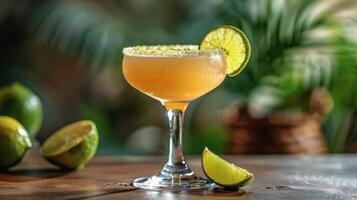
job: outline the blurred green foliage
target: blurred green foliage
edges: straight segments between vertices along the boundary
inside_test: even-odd
[[[247,34],[252,46],[252,56],[249,64],[243,72],[235,79],[225,80],[225,88],[236,95],[241,107],[246,107],[252,117],[264,117],[277,111],[282,112],[309,112],[310,95],[314,90],[323,88],[327,89],[327,104],[332,104],[328,98],[332,95],[334,108],[331,113],[326,113],[323,125],[326,141],[331,152],[343,152],[348,138],[352,139],[356,134],[356,110],[357,62],[356,58],[357,46],[355,34],[357,25],[356,2],[350,1],[294,0],[289,1],[273,0],[227,0],[205,9],[201,9],[206,5],[203,1],[190,18],[188,25],[184,26],[183,30],[189,30],[193,27],[201,26],[205,30],[209,29],[212,25],[229,24],[239,27]],[[326,105],[326,112],[333,105]],[[210,20],[210,25],[202,18]]]

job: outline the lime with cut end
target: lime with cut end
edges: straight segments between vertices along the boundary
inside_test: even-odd
[[[227,25],[223,25],[214,29],[205,35],[200,44],[200,49],[222,49],[225,53],[227,64],[227,72],[228,76],[234,76],[241,72],[247,64],[249,60],[251,53],[251,49],[249,41],[243,32],[237,28],[233,26]]]
[[[42,123],[42,105],[39,98],[31,91],[27,88],[21,84],[16,82],[5,86],[0,89],[0,115],[4,115],[9,116],[14,118],[22,124],[25,128],[29,134],[31,138],[35,138],[39,130]]]
[[[202,154],[202,167],[205,174],[210,180],[219,185],[228,188],[238,188],[246,186],[252,183],[254,179],[254,175],[246,170],[226,161],[213,153],[206,147]]]
[[[44,143],[41,150],[43,157],[53,164],[58,166],[64,169],[81,169],[92,159],[95,154],[97,147],[99,138],[97,129],[95,124],[91,121],[87,120],[83,120],[66,126],[57,131],[48,138]]]
[[[23,126],[16,120],[10,117],[6,116],[0,116],[0,170],[6,170],[11,167],[14,166],[20,162],[28,149],[32,146],[30,138],[27,132]]]

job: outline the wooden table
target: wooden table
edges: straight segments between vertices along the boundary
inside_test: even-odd
[[[122,157],[118,156],[108,157],[96,157],[84,170],[73,172],[67,172],[61,171],[50,165],[33,151],[21,164],[9,172],[0,174],[0,200],[14,199],[125,199],[188,199],[192,200],[199,199],[211,200],[228,199],[310,199],[357,199],[357,155],[308,156],[224,156],[229,160],[234,162],[250,170],[255,174],[256,180],[252,185],[238,191],[226,191],[220,188],[216,188],[208,191],[200,191],[181,193],[176,193],[164,191],[146,191],[137,189],[130,186],[131,180],[136,177],[154,174],[162,167],[165,157]],[[202,175],[199,158],[188,158],[190,167]]]

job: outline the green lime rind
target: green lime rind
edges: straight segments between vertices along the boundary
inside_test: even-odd
[[[0,170],[5,170],[16,165],[21,161],[25,154],[28,149],[32,146],[30,138],[24,127],[16,120],[10,117],[6,116],[0,116]]]
[[[31,138],[35,138],[41,126],[43,117],[42,106],[40,99],[31,91],[19,83],[15,82],[5,86],[0,89],[0,115],[10,116],[14,118],[22,124],[29,134]]]
[[[251,48],[250,43],[248,39],[244,33],[239,29],[233,26],[229,25],[222,25],[215,28],[205,35],[201,41],[200,45],[200,49],[213,49],[217,48],[221,49],[225,52],[227,63],[227,74],[231,77],[235,76],[241,72],[245,67],[248,63],[251,55]]]
[[[228,189],[232,189],[244,187],[250,185],[254,180],[254,175],[246,170],[224,160],[213,153],[206,148],[205,148],[202,154],[202,168],[204,172],[208,179],[217,184]]]
[[[81,169],[94,157],[98,144],[99,137],[97,129],[94,123],[88,120],[77,122],[64,127],[57,131],[47,139],[42,147],[41,152],[44,157],[51,163],[60,167],[64,169]]]
[[[250,185],[252,182],[253,184],[254,179],[254,175],[252,174],[250,174],[247,178],[247,179],[242,182],[238,184],[229,186],[229,185],[224,186],[223,184],[223,187],[236,187],[240,188]]]

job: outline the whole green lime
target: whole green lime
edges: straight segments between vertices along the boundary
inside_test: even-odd
[[[28,149],[32,146],[30,138],[27,132],[23,126],[16,120],[10,117],[6,116],[0,116],[0,170],[5,170],[19,163],[22,159]]]
[[[44,158],[45,158],[51,163],[60,167],[60,168],[73,170],[74,169],[81,169],[92,159],[95,154],[97,148],[99,137],[97,129],[95,124],[91,121],[87,120],[83,120],[66,126],[60,129],[50,136],[44,143],[41,149],[41,152]]]
[[[35,138],[39,130],[42,123],[42,106],[40,101],[38,97],[31,91],[19,83],[16,82],[5,86],[0,89],[0,115],[4,115],[13,117],[23,125],[29,134],[31,138]]]

